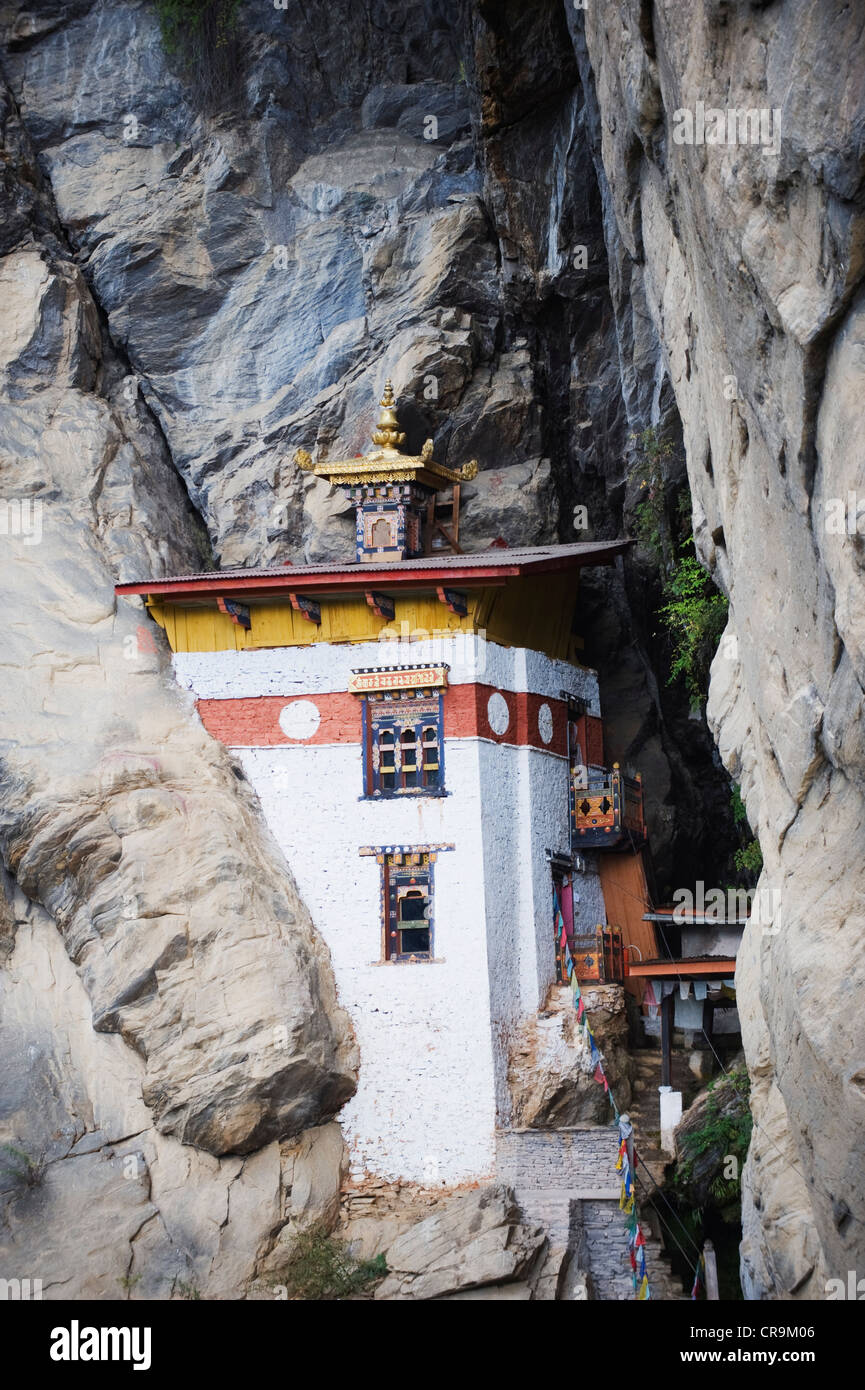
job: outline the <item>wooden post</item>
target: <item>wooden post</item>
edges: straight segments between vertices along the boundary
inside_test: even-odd
[[[428,501],[427,506],[426,519],[424,529],[424,554],[428,556],[432,553],[432,547],[435,525],[435,510],[436,494],[433,492]]]
[[[705,1038],[710,1050],[714,1052],[713,1043],[714,1014],[715,1008],[714,1003],[707,998],[704,1002],[702,1019],[703,1031]]]
[[[433,539],[440,534],[453,553],[462,554],[459,538],[460,484],[456,483],[452,488],[451,508],[452,512],[450,528],[446,527],[436,516],[436,505],[448,505],[443,502],[439,502],[435,493],[430,498],[427,504],[424,552],[427,556],[433,553]]]
[[[703,1249],[706,1284],[706,1298],[710,1301],[719,1301],[719,1292],[716,1259],[712,1240],[705,1240]]]
[[[666,1086],[672,1086],[671,1071],[672,1071],[671,1062],[673,1021],[674,991],[663,997],[661,1007],[661,1048],[662,1054],[661,1085]]]

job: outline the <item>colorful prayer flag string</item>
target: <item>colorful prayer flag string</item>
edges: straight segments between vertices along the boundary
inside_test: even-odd
[[[633,1129],[628,1119],[620,1114],[604,1070],[603,1057],[591,1028],[580,988],[575,964],[571,955],[557,893],[554,889],[553,898],[556,941],[563,960],[567,979],[572,992],[579,1030],[589,1049],[594,1068],[593,1075],[595,1082],[602,1085],[610,1103],[619,1132],[619,1146],[615,1168],[621,1175],[620,1208],[628,1218],[628,1242],[635,1297],[640,1302],[651,1298],[645,1259],[645,1240],[639,1220],[634,1185],[634,1175],[631,1170],[631,1154],[636,1167],[636,1156],[632,1140]]]

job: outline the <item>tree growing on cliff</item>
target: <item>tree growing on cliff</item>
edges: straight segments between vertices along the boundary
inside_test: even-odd
[[[698,560],[690,531],[691,497],[686,481],[669,490],[666,478],[675,450],[671,440],[660,438],[652,427],[634,436],[638,456],[630,478],[639,485],[639,500],[634,510],[634,532],[637,540],[653,557],[659,573],[663,602],[658,612],[672,648],[668,684],[682,678],[693,710],[700,710],[708,695],[709,668],[727,621],[728,602]]]
[[[699,710],[708,696],[709,668],[727,621],[728,599],[716,589],[694,552],[690,538],[680,549],[669,577],[664,584],[665,604],[658,610],[672,643],[672,657],[669,679],[670,683],[681,677],[684,681],[692,707]]]

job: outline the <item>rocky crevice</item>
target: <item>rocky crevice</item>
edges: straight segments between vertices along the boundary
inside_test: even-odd
[[[605,27],[588,15],[579,43],[592,72],[601,155],[608,182],[608,241],[641,283],[683,420],[698,550],[731,600],[728,636],[713,666],[709,714],[724,761],[741,786],[767,865],[760,886],[777,888],[779,906],[770,930],[749,926],[737,973],[756,1125],[745,1177],[744,1279],[749,1296],[820,1297],[828,1274],[854,1263],[861,1246],[863,1213],[853,1199],[843,1230],[831,1213],[860,1161],[861,1105],[845,1077],[863,1042],[846,1003],[855,991],[862,924],[855,902],[861,805],[858,787],[837,777],[837,754],[823,735],[829,701],[849,731],[861,723],[860,646],[850,598],[859,586],[857,543],[825,526],[826,506],[855,486],[862,472],[840,426],[861,373],[857,287],[861,282],[861,168],[855,145],[862,64],[858,21],[841,6],[819,11],[793,3],[744,12],[712,6],[655,6],[654,53],[636,43],[635,7],[620,5]],[[708,106],[778,109],[780,123],[777,153],[746,143],[730,147],[679,145],[672,138],[673,113],[700,100]],[[821,392],[822,347],[835,335]],[[832,115],[814,96],[832,91]],[[837,634],[845,645],[839,669]]]

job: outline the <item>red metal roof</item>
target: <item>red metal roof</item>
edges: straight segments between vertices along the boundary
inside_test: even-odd
[[[205,600],[210,597],[240,594],[249,597],[298,591],[316,592],[370,588],[372,580],[383,587],[433,587],[439,576],[449,584],[473,585],[503,583],[509,577],[569,570],[591,565],[608,565],[632,543],[626,539],[539,547],[490,550],[468,554],[451,554],[394,562],[353,562],[346,564],[279,565],[266,568],[238,568],[122,583],[115,585],[117,594],[147,594],[175,601]]]

